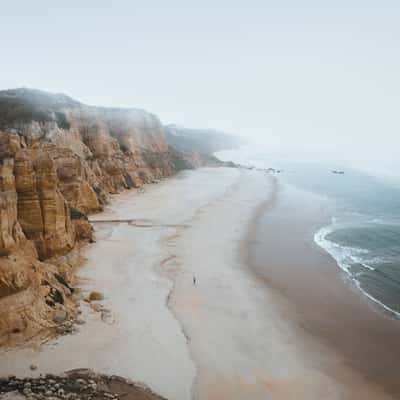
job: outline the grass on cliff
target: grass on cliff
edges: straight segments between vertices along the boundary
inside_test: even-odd
[[[28,103],[24,102],[17,98],[0,98],[0,127],[12,126],[17,123],[28,123],[32,121],[44,122],[52,120],[50,113],[43,110],[38,109],[34,106]]]
[[[17,124],[24,123],[28,123],[35,121],[42,123],[52,121],[56,121],[59,127],[65,129],[69,129],[70,125],[65,115],[60,108],[79,105],[79,103],[64,95],[56,95],[32,89],[14,89],[12,90],[0,91],[0,127],[12,127]]]

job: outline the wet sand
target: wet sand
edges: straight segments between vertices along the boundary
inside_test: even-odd
[[[325,200],[312,194],[283,185],[279,185],[274,204],[263,209],[252,234],[252,242],[249,249],[249,255],[253,270],[263,278],[268,287],[273,287],[287,299],[290,304],[291,316],[303,330],[309,333],[318,340],[334,348],[342,359],[336,367],[329,359],[322,367],[335,373],[339,379],[346,379],[341,365],[349,365],[364,375],[367,379],[380,385],[396,398],[400,398],[400,321],[392,319],[356,289],[347,275],[337,265],[334,259],[313,242],[313,234],[330,220],[331,205]]]
[[[86,250],[87,263],[81,272],[81,287],[85,294],[95,289],[106,295],[97,312],[86,303],[82,303],[82,318],[87,321],[76,334],[60,337],[39,348],[28,347],[0,354],[0,375],[37,376],[42,373],[57,373],[76,368],[90,368],[99,373],[118,375],[147,384],[151,389],[170,400],[199,399],[306,400],[389,399],[381,390],[348,364],[336,350],[305,329],[288,295],[267,285],[248,265],[252,228],[261,211],[276,204],[274,179],[263,172],[223,168],[213,169],[208,168],[184,173],[155,185],[146,186],[144,193],[130,192],[117,196],[107,211],[94,217],[97,241]],[[275,246],[301,260],[285,241],[288,232]],[[270,233],[276,235],[281,225],[274,225]],[[39,367],[34,372],[28,368],[32,363]],[[296,280],[289,273],[288,280]],[[309,285],[309,293],[316,284]]]

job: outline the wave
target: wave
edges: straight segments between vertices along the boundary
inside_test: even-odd
[[[400,319],[400,312],[394,310],[373,296],[363,288],[360,281],[356,279],[353,279],[353,280],[357,287],[364,295],[384,309],[394,316],[398,319]]]
[[[334,258],[337,264],[350,278],[357,288],[361,292],[369,299],[400,320],[400,312],[393,309],[375,297],[363,287],[360,277],[364,274],[363,272],[358,270],[357,272],[352,271],[354,265],[360,266],[370,271],[374,271],[377,269],[369,264],[386,261],[384,259],[376,257],[371,257],[367,261],[367,255],[371,252],[367,249],[341,245],[329,239],[328,236],[339,229],[344,229],[343,225],[337,224],[337,219],[333,218],[331,224],[321,228],[314,234],[314,242]]]
[[[337,262],[340,268],[346,272],[350,274],[351,264],[355,263],[363,265],[362,261],[363,259],[359,256],[362,254],[367,254],[370,252],[366,249],[341,245],[332,241],[326,237],[340,227],[336,225],[336,219],[333,217],[331,225],[324,226],[320,230],[316,232],[314,236],[314,240],[317,244],[331,255]]]

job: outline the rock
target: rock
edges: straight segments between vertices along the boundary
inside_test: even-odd
[[[104,308],[105,307],[101,304],[97,303],[91,303],[90,306],[92,310],[93,308],[93,311],[97,312],[101,312]]]
[[[53,320],[54,322],[59,324],[65,321],[67,317],[67,314],[65,310],[61,309],[57,310],[56,309],[53,316]]]
[[[55,329],[56,333],[60,335],[64,335],[63,334],[67,333],[65,329],[61,324],[59,327],[58,325]]]
[[[33,370],[31,371],[37,370],[38,366],[37,368],[37,365],[33,364],[30,365],[30,370]]]
[[[101,293],[97,291],[92,291],[89,295],[89,301],[99,301],[104,299],[104,295]]]
[[[16,155],[14,168],[15,178],[15,185],[18,196],[17,204],[19,221],[26,236],[33,241],[41,259],[63,254],[72,249],[75,235],[71,221],[69,209],[64,197],[60,192],[56,168],[56,164],[49,154],[49,150],[45,146],[20,150]]]
[[[12,392],[7,392],[1,396],[1,399],[4,400],[25,400],[25,397],[17,391],[10,391]]]

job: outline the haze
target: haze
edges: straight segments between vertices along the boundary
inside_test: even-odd
[[[363,163],[377,162],[395,165],[400,140],[398,111],[400,87],[400,9],[397,1],[338,1],[332,2],[310,1],[188,1],[71,1],[65,2],[43,1],[15,1],[2,3],[0,21],[1,66],[0,83],[1,89],[24,86],[65,93],[87,104],[144,108],[157,114],[164,123],[176,123],[191,127],[215,128],[245,136],[272,148],[283,147],[299,154],[356,161]]]

